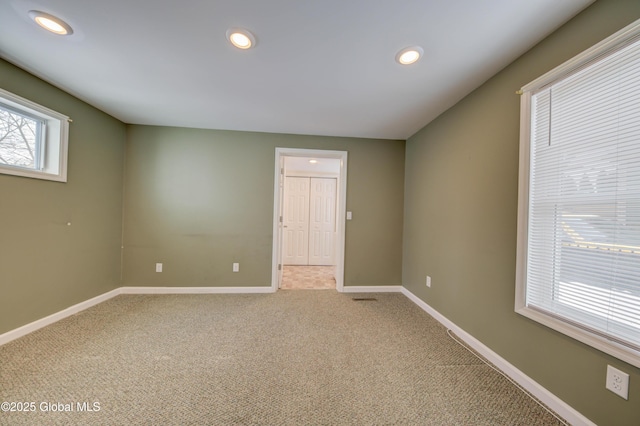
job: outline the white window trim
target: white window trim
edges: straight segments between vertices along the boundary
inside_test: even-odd
[[[524,316],[639,368],[640,366],[640,352],[552,317],[526,306],[526,291],[529,201],[530,147],[531,129],[530,125],[531,109],[531,96],[534,91],[559,79],[585,66],[597,58],[614,50],[631,39],[640,36],[640,19],[609,37],[521,88],[520,143],[518,203],[516,286],[515,311]]]
[[[16,109],[41,118],[45,121],[46,125],[44,162],[42,170],[34,170],[2,164],[0,164],[0,174],[4,174],[62,182],[67,182],[68,140],[69,117],[0,88],[0,101]]]

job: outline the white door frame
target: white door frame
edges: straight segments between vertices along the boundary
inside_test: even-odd
[[[280,221],[282,201],[282,192],[280,186],[280,176],[283,172],[282,167],[284,157],[309,157],[339,159],[340,163],[339,184],[337,196],[338,209],[336,217],[336,227],[337,225],[335,252],[336,276],[336,291],[343,292],[344,286],[344,263],[345,241],[346,209],[347,179],[347,161],[348,153],[344,151],[339,151],[311,149],[283,148],[277,147],[275,151],[274,196],[272,264],[272,292],[278,291],[279,273],[278,265],[282,265],[282,225]]]

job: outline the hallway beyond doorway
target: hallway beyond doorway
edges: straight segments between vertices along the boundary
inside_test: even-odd
[[[284,265],[283,275],[281,289],[286,290],[311,289],[336,289],[336,282],[334,277],[335,271],[335,266],[311,266],[289,265]]]

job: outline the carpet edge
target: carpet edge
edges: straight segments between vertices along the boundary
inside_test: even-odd
[[[530,393],[572,425],[598,426],[583,415],[558,397],[521,371],[470,334],[465,331],[403,286],[401,292],[409,299],[447,328],[451,330],[467,344],[496,366],[502,372],[525,389]]]
[[[122,293],[120,287],[110,291],[71,306],[57,312],[14,329],[6,332],[0,335],[0,346],[31,333],[56,322],[101,303],[114,297]]]

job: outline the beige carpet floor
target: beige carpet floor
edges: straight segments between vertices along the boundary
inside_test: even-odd
[[[0,412],[0,425],[127,425],[131,424],[274,425],[551,425],[562,424],[519,389],[452,340],[441,325],[400,294],[348,295],[330,291],[281,291],[274,294],[248,295],[122,295],[0,347],[0,401],[34,403],[34,412]],[[98,402],[100,411],[79,411],[78,403],[95,408]],[[71,412],[50,411],[60,404],[74,408]],[[371,297],[376,301],[353,301],[354,297]]]

